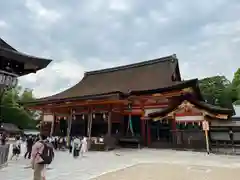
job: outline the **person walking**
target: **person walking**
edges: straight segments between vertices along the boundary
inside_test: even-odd
[[[85,136],[81,141],[81,145],[80,154],[82,158],[83,156],[83,154],[87,152],[88,148],[87,139]]]
[[[32,148],[32,152],[31,156],[32,158],[31,163],[33,171],[34,169],[33,180],[44,180],[46,179],[45,174],[46,169],[46,165],[49,165],[52,161],[54,157],[53,146],[49,143],[47,143],[47,137],[44,135],[40,135],[40,140],[35,143]]]
[[[16,142],[13,144],[12,155],[10,159],[11,160],[14,158],[12,157],[16,157],[16,159],[17,161],[21,152],[21,141],[19,136],[16,137]]]
[[[28,155],[28,159],[31,159],[32,148],[34,141],[33,143],[33,139],[30,135],[27,139],[26,144],[27,142],[27,150],[24,156],[25,160],[27,157]]]
[[[79,153],[81,144],[81,140],[77,137],[73,140],[73,157],[75,158],[79,156]]]

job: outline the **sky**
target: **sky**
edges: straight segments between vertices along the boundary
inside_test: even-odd
[[[53,61],[47,68],[35,74],[31,74],[20,78],[20,83],[23,87],[33,89],[36,97],[48,96],[62,91],[72,86],[82,79],[84,72],[94,70],[128,64],[170,55],[175,53],[179,60],[181,74],[183,79],[202,78],[217,75],[224,75],[231,80],[235,71],[240,67],[240,0],[203,0],[199,1],[185,0],[72,0],[0,0],[0,37],[19,51],[32,55],[52,59]]]

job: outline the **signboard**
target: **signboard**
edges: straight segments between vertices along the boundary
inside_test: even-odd
[[[204,120],[202,123],[202,127],[204,131],[209,131],[209,125],[208,121]]]
[[[204,117],[202,116],[176,116],[175,119],[176,121],[185,122],[194,122],[203,121],[204,119]]]
[[[161,108],[154,108],[150,109],[145,109],[145,114],[143,115],[147,117],[149,114],[161,111],[163,109]]]
[[[53,122],[54,120],[54,116],[51,114],[44,114],[43,117],[43,121],[46,122]]]

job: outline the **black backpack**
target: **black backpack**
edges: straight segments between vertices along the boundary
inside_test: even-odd
[[[52,160],[53,162],[54,157],[54,153],[53,146],[49,143],[45,142],[41,142],[44,146],[42,153],[41,152],[40,157],[44,160],[38,164],[51,164]]]

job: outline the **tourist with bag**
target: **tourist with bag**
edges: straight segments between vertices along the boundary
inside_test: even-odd
[[[31,165],[32,163],[32,168],[34,171],[34,176],[33,180],[41,180],[46,179],[45,177],[46,165],[50,165],[54,158],[54,153],[53,146],[48,142],[47,141],[47,137],[43,135],[40,135],[40,140],[35,143],[32,148],[32,152],[31,156],[32,158]]]

